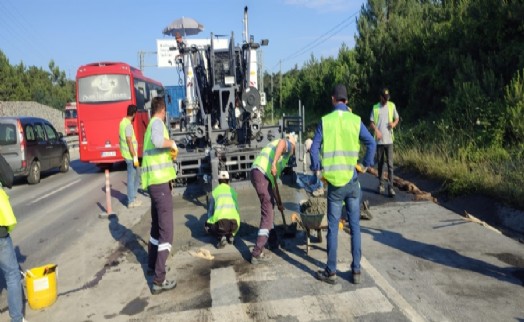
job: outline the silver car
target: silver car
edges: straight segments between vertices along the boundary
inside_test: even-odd
[[[50,122],[44,119],[36,117],[0,117],[0,152],[7,161],[13,170],[15,176],[26,176],[29,184],[35,184],[40,182],[41,172],[55,168],[59,168],[60,172],[68,172],[70,165],[70,159],[68,146],[61,132],[57,132]]]

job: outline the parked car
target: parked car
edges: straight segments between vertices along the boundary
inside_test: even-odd
[[[57,132],[50,122],[44,119],[36,117],[0,117],[0,152],[7,161],[13,170],[15,176],[26,176],[29,184],[35,184],[40,182],[41,172],[55,168],[59,168],[60,172],[68,172],[70,165],[70,159],[68,146],[61,132]]]

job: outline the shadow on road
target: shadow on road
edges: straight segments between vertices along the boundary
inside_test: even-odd
[[[374,240],[383,244],[397,249],[411,255],[446,266],[450,267],[474,272],[506,282],[519,285],[523,285],[524,281],[519,280],[520,270],[514,267],[506,268],[502,268],[486,262],[460,254],[455,250],[421,242],[405,238],[402,234],[386,230],[361,227],[362,233],[366,233],[373,236]]]
[[[144,276],[147,277],[147,268],[148,254],[145,248],[148,243],[130,229],[122,225],[119,221],[118,216],[114,215],[110,215],[108,218],[109,223],[108,228],[111,234],[115,241],[119,242],[122,247],[130,251],[135,257],[137,262],[140,263],[143,270]]]

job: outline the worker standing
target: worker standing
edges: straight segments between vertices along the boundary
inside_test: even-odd
[[[218,238],[217,248],[223,248],[227,244],[234,244],[234,237],[238,231],[240,226],[240,220],[237,196],[236,192],[229,184],[229,173],[226,171],[219,171],[218,178],[219,185],[212,191],[212,195],[209,201],[208,212],[208,218],[205,225],[206,231]]]
[[[147,189],[151,198],[151,212],[152,222],[148,247],[148,275],[154,275],[152,289],[152,293],[156,294],[176,287],[176,281],[166,279],[166,262],[172,247],[173,233],[173,203],[171,191],[171,181],[177,177],[173,164],[172,152],[175,156],[178,150],[175,142],[169,139],[168,131],[165,125],[166,107],[163,97],[154,97],[152,103],[152,116],[144,136],[144,148],[141,179],[143,189]]]
[[[140,181],[138,169],[139,165],[138,156],[138,143],[134,132],[133,123],[137,110],[137,105],[129,105],[127,109],[127,115],[121,120],[119,128],[119,134],[120,152],[126,163],[127,167],[127,207],[130,208],[141,206],[142,202],[136,198]]]
[[[361,121],[360,117],[349,111],[346,104],[348,99],[345,86],[339,84],[334,87],[332,94],[333,111],[323,117],[316,130],[311,148],[311,170],[320,175],[320,169],[328,185],[327,199],[328,203],[327,208],[328,229],[327,238],[327,266],[316,273],[316,279],[332,284],[336,284],[336,275],[338,236],[338,228],[344,202],[351,232],[351,250],[353,259],[351,265],[353,284],[359,284],[361,280],[361,262],[360,209],[359,205],[361,192],[356,169],[360,147],[360,140],[366,145],[366,153],[363,161],[364,171],[373,164],[373,155],[375,151],[375,142],[370,133]],[[321,144],[322,146],[322,165],[320,161]]]
[[[270,261],[270,256],[265,255],[263,250],[268,241],[271,248],[277,248],[279,244],[278,236],[274,228],[274,217],[275,193],[274,195],[275,182],[278,178],[288,162],[290,157],[294,154],[296,143],[296,136],[293,132],[286,136],[286,139],[278,139],[271,142],[265,147],[261,151],[253,163],[251,170],[251,181],[258,195],[261,205],[261,220],[256,243],[251,255],[251,264],[257,264]],[[278,205],[280,211],[283,211],[283,205]]]
[[[13,172],[9,165],[2,155],[0,155],[0,180],[0,269],[3,274],[7,288],[7,295],[9,315],[12,322],[20,322],[24,321],[23,312],[23,303],[21,277],[19,266],[10,233],[14,228],[17,223],[17,221],[12,209],[8,196],[3,189],[4,186],[11,188],[13,181]]]
[[[377,142],[376,154],[378,166],[378,174],[379,184],[377,190],[378,194],[383,194],[385,191],[383,180],[383,174],[384,158],[387,158],[388,178],[388,197],[394,197],[395,193],[393,185],[393,160],[394,156],[393,147],[393,143],[394,139],[393,130],[397,125],[399,121],[399,115],[393,102],[389,101],[390,97],[390,91],[385,87],[380,93],[380,102],[374,105],[370,117],[370,127],[374,132],[374,136]]]

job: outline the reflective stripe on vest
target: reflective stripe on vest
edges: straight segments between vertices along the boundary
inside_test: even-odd
[[[144,138],[144,150],[141,171],[142,188],[147,189],[150,185],[166,183],[176,178],[176,174],[171,156],[168,148],[157,149],[152,142],[152,125],[155,120],[161,120],[157,117],[153,117],[149,123]],[[167,129],[164,124],[164,129],[163,134],[165,139],[169,139],[169,135]]]
[[[0,226],[2,226],[7,227],[7,231],[10,232],[13,230],[17,223],[16,217],[14,215],[11,205],[9,201],[9,197],[1,187],[0,189]]]
[[[395,104],[389,101],[387,102],[388,110],[388,122],[393,122],[393,118],[394,114]],[[373,110],[373,115],[375,126],[377,126],[378,125],[379,111],[381,107],[381,103],[378,103],[374,105]],[[394,140],[394,136],[393,129],[391,129],[391,136],[393,142]],[[374,134],[375,139],[376,141],[376,134]]]
[[[271,168],[280,138],[271,142],[265,147],[261,151],[253,163],[251,168],[256,168],[262,171],[265,175],[270,181],[273,187],[274,185],[274,178],[271,172]],[[277,177],[279,177],[284,168],[287,164],[292,153],[283,153],[275,166],[277,166]]]
[[[120,151],[122,155],[123,158],[127,160],[133,160],[133,157],[130,152],[129,149],[126,138],[126,131],[125,131],[128,125],[131,125],[131,120],[130,120],[126,117],[124,117],[120,123],[119,130],[119,135]],[[132,143],[137,154],[138,156],[138,144],[135,135],[134,131],[133,129],[132,136]]]
[[[214,211],[212,216],[206,221],[212,225],[222,219],[229,219],[237,221],[237,229],[234,233],[237,231],[240,226],[240,219],[239,214],[237,208],[236,197],[236,193],[232,187],[225,183],[221,183],[213,190],[212,194],[214,201]]]
[[[359,137],[361,122],[360,117],[350,112],[336,110],[322,118],[323,137],[322,152],[323,177],[333,186],[340,187],[346,185],[352,178],[354,174],[355,166],[358,160],[358,155],[360,148]]]

